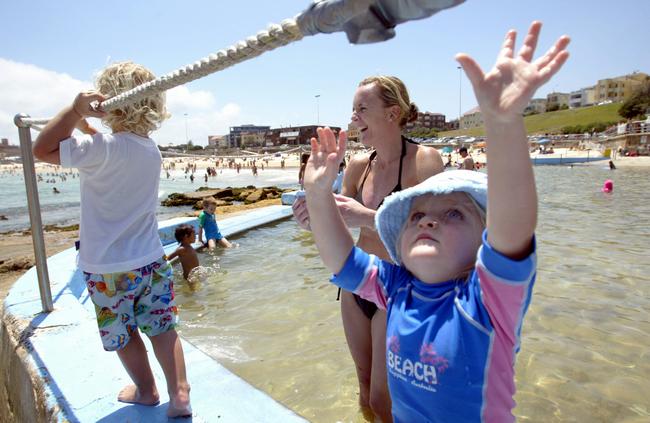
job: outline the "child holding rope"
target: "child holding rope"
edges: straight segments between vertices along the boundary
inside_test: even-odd
[[[134,383],[125,387],[118,395],[118,401],[152,406],[159,404],[159,396],[144,344],[140,336],[138,328],[150,338],[157,358],[165,374],[170,401],[167,413],[170,417],[191,416],[189,390],[182,347],[176,331],[177,313],[174,297],[171,267],[165,259],[157,228],[156,211],[162,158],[156,144],[149,136],[167,116],[164,93],[154,95],[106,113],[95,107],[95,103],[117,95],[153,79],[154,75],[142,66],[124,61],[107,67],[96,79],[97,91],[80,92],[71,105],[66,107],[44,127],[33,146],[34,155],[45,162],[78,168],[81,180],[81,206],[79,268],[83,271],[88,291],[95,306],[101,340],[105,351],[115,351]],[[99,117],[113,131],[109,134],[98,133],[85,122],[86,116]],[[71,135],[77,125],[86,135],[79,137]]]
[[[336,206],[331,186],[345,152],[346,135],[342,130],[338,143],[330,128],[318,129],[319,140],[311,139],[312,151],[305,173],[306,198],[313,234],[324,263],[334,274],[332,282],[388,309],[386,361],[394,422],[456,422],[463,421],[514,422],[514,358],[518,349],[522,320],[530,302],[536,271],[534,230],[537,216],[537,196],[522,114],[534,92],[561,68],[568,56],[568,37],[561,37],[542,59],[532,61],[542,23],[533,22],[519,54],[514,55],[515,31],[508,32],[493,71],[485,74],[473,59],[463,53],[456,56],[471,82],[485,120],[489,159],[488,174],[463,170],[439,173],[419,184],[389,196],[376,214],[377,230],[395,264],[381,260],[356,248]]]

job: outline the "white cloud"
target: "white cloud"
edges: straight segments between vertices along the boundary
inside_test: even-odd
[[[51,117],[73,100],[76,94],[82,90],[92,88],[92,82],[77,80],[64,73],[59,73],[31,65],[0,58],[0,137],[9,139],[12,144],[18,144],[17,129],[13,123],[14,116],[18,113],[26,113],[33,117]],[[167,106],[173,118],[163,123],[162,128],[153,134],[153,138],[161,144],[176,143],[185,143],[187,123],[187,135],[195,144],[206,145],[208,135],[225,134],[232,123],[237,121],[240,114],[240,108],[237,104],[229,103],[219,108],[213,94],[208,91],[193,91],[184,86],[170,89],[167,94]]]

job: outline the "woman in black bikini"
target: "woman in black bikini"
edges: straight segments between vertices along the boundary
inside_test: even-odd
[[[342,195],[335,195],[339,211],[349,227],[360,227],[360,233],[357,245],[364,250],[383,259],[390,260],[375,230],[374,221],[375,212],[386,196],[393,192],[416,185],[432,175],[443,171],[443,161],[437,150],[414,143],[400,135],[404,126],[417,118],[418,109],[410,100],[405,86],[399,78],[388,76],[377,76],[363,79],[356,90],[353,104],[352,125],[359,130],[361,143],[374,149],[372,153],[355,156],[350,161],[344,174]],[[377,309],[375,305],[347,292],[342,292],[341,297],[342,317],[348,346],[355,362],[360,389],[359,404],[366,415],[369,410],[384,422],[391,422],[391,403],[387,387],[385,342],[386,328],[386,311]],[[294,216],[302,228],[309,229],[309,218],[303,198],[293,204]]]

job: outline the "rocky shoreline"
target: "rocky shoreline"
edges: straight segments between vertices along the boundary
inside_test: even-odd
[[[182,206],[191,206],[197,210],[202,209],[202,200],[208,197],[214,197],[217,201],[217,207],[230,206],[236,204],[243,204],[247,205],[256,203],[263,200],[267,200],[280,199],[283,192],[291,190],[283,189],[273,186],[260,188],[253,186],[246,187],[234,188],[230,187],[221,189],[217,189],[202,187],[195,191],[182,193],[171,193],[166,199],[161,202],[161,205],[169,207]]]

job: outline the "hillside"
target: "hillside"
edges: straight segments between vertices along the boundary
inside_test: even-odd
[[[528,116],[524,118],[527,131],[530,134],[559,133],[562,127],[578,125],[585,125],[596,122],[616,122],[622,119],[618,113],[621,103],[612,103],[604,105],[564,110]],[[484,127],[468,129],[441,132],[438,137],[449,136],[457,136],[461,135],[478,136],[484,135]]]

